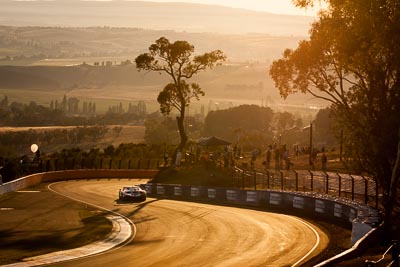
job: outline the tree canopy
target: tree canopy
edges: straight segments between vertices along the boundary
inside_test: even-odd
[[[295,50],[286,49],[281,59],[274,61],[270,69],[270,74],[283,97],[299,92],[311,94],[316,97],[330,102],[337,123],[344,132],[346,146],[353,162],[361,170],[365,171],[375,179],[383,195],[382,205],[384,206],[386,226],[390,227],[399,186],[400,166],[399,142],[400,128],[400,2],[395,0],[326,0],[329,8],[319,14],[319,18],[311,27],[309,40],[303,40]],[[306,7],[314,4],[315,0],[294,0],[295,5]]]
[[[222,51],[218,50],[213,51],[199,55],[193,56],[195,47],[186,41],[176,41],[172,43],[165,37],[161,37],[148,47],[149,52],[140,55],[135,59],[136,65],[139,70],[157,71],[161,73],[165,73],[170,76],[171,82],[165,86],[163,90],[159,93],[157,100],[160,105],[160,111],[165,115],[170,114],[173,109],[177,110],[179,114],[176,118],[181,141],[177,149],[182,149],[186,145],[188,138],[185,130],[184,123],[186,109],[189,105],[192,98],[199,100],[200,96],[204,96],[204,92],[197,83],[188,83],[187,81],[199,72],[211,68],[225,60],[225,56]]]
[[[210,136],[214,135],[223,138],[232,142],[237,142],[246,139],[246,136],[255,135],[259,137],[264,136],[266,139],[268,136],[270,143],[272,139],[271,124],[273,115],[273,111],[267,107],[261,107],[254,105],[241,105],[241,106],[230,108],[229,109],[213,111],[209,112],[205,120],[204,131],[206,136]],[[260,145],[260,140],[258,140],[256,145]]]

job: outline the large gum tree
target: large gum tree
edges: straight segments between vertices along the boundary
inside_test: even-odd
[[[160,110],[163,115],[169,115],[173,109],[178,110],[177,123],[180,136],[180,145],[176,148],[182,150],[186,145],[188,138],[184,125],[186,109],[189,105],[192,98],[199,100],[200,96],[204,96],[204,92],[197,83],[189,83],[188,80],[198,73],[222,63],[226,58],[223,52],[219,50],[213,51],[199,55],[194,55],[194,46],[186,41],[176,41],[172,43],[165,37],[160,37],[154,44],[150,45],[148,53],[141,54],[135,59],[136,65],[139,70],[145,70],[165,73],[170,76],[171,80],[159,94],[157,100],[160,105]]]
[[[351,159],[358,169],[368,173],[376,182],[382,197],[380,203],[383,208],[386,238],[390,239],[393,229],[394,219],[399,213],[399,205],[397,193],[399,189],[400,167],[400,2],[396,0],[324,0],[328,5],[327,9],[319,14],[319,18],[312,26],[309,39],[301,42],[295,50],[285,50],[282,58],[274,61],[270,69],[270,74],[283,97],[299,92],[307,93],[330,102],[336,121],[345,134],[345,143]],[[297,6],[306,7],[314,5],[318,0],[293,0]]]

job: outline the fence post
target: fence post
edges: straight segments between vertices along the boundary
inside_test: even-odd
[[[326,194],[329,195],[329,175],[325,172],[324,172],[326,178],[326,182],[325,187],[326,187],[325,190]]]
[[[254,175],[253,179],[254,177],[254,190],[257,190],[257,175],[255,170],[253,175]]]
[[[48,172],[50,171],[50,159],[47,159],[46,162],[46,168],[45,166],[46,172]]]
[[[269,170],[266,171],[267,175],[267,189],[270,189],[270,174]]]
[[[118,169],[121,169],[122,165],[122,159],[119,160]]]
[[[399,249],[398,242],[399,244],[398,240],[393,240],[392,243],[392,260],[393,265],[391,266],[398,267],[399,267]]]
[[[354,186],[355,188],[354,181],[354,177],[350,175],[349,175],[351,179],[351,194],[352,198],[351,198],[354,202],[354,195],[355,191]]]
[[[313,182],[313,176],[314,176],[311,170],[309,170],[310,175],[311,177],[310,186],[310,190],[312,193],[313,189],[313,184],[314,180]]]
[[[341,197],[341,192],[342,182],[342,178],[339,173],[336,173],[336,176],[337,174],[339,180],[338,183],[338,196]]]
[[[378,181],[375,177],[374,179],[375,183],[375,209],[377,209],[378,210],[379,196]]]
[[[298,191],[298,173],[295,169],[294,171],[295,175],[295,191]]]
[[[369,197],[368,194],[368,181],[364,176],[360,176],[364,179],[365,184],[364,191],[364,203],[367,204],[368,204]]]
[[[283,192],[284,188],[284,181],[283,172],[284,171],[280,170],[281,182],[281,189]]]
[[[109,162],[109,169],[113,169],[112,168],[113,159],[111,158]]]
[[[246,171],[242,170],[242,189],[246,188],[245,187],[245,173],[244,172]]]

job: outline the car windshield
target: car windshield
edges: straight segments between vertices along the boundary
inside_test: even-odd
[[[128,192],[138,191],[140,189],[137,187],[125,187],[124,186],[123,191]]]

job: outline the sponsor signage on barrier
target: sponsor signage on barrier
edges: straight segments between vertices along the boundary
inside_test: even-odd
[[[26,187],[26,179],[24,178],[20,178],[22,179],[18,179],[14,184],[14,190],[17,190],[22,189]]]
[[[227,200],[234,201],[236,201],[238,198],[238,194],[236,190],[226,190],[226,196]]]
[[[208,198],[212,199],[216,199],[216,191],[218,190],[214,189],[208,189]]]
[[[147,194],[151,194],[152,192],[152,185],[150,184],[146,184],[145,186],[145,190]]]
[[[280,205],[282,201],[282,194],[276,193],[272,193],[271,192],[270,197],[269,203],[275,205]]]
[[[356,210],[354,209],[350,209],[349,220],[349,222],[353,222],[353,221],[356,217]]]
[[[196,187],[191,187],[191,197],[199,197],[200,195],[200,188]]]
[[[334,206],[334,216],[340,218],[342,217],[343,209],[342,205],[340,204],[335,203]]]
[[[247,191],[247,196],[246,201],[249,202],[257,202],[257,192],[255,191]]]
[[[295,196],[294,195],[293,202],[293,207],[296,208],[300,209],[304,209],[305,205],[305,199],[303,197]]]
[[[182,188],[181,186],[175,186],[174,189],[174,195],[177,196],[182,196],[182,191],[183,193]]]
[[[165,187],[163,186],[157,185],[157,194],[162,195],[166,194],[165,193]]]
[[[315,211],[319,213],[325,213],[325,201],[316,199],[315,202]]]

